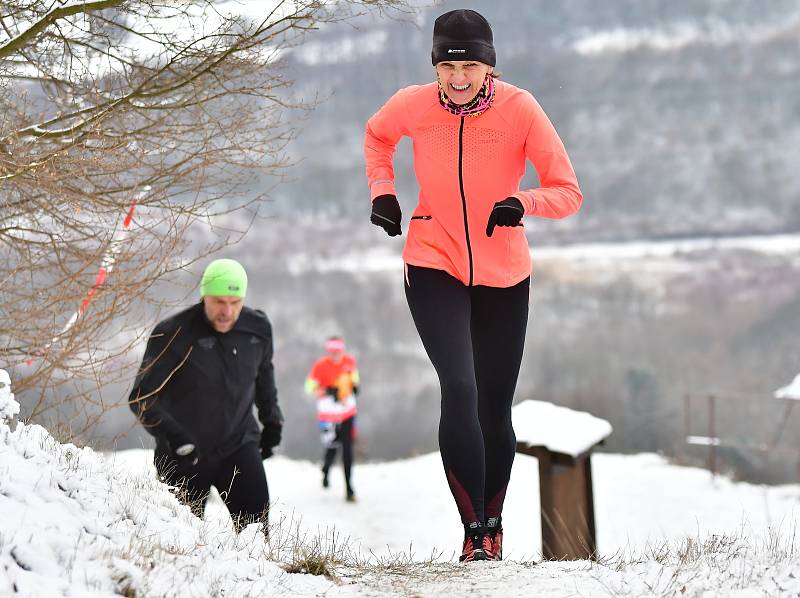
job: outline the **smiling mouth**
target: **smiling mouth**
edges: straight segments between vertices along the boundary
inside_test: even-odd
[[[470,83],[465,84],[461,86],[457,85],[451,83],[450,86],[456,91],[465,91],[470,87]]]

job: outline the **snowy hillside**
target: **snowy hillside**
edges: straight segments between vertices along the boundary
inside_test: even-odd
[[[586,198],[579,215],[560,223],[530,223],[538,241],[618,241],[624,239],[790,232],[800,227],[796,199],[800,190],[798,109],[800,8],[794,0],[681,0],[670,2],[639,0],[553,2],[548,0],[445,1],[422,11],[415,26],[386,20],[320,31],[313,44],[296,54],[290,67],[302,96],[331,95],[314,113],[293,150],[303,160],[293,180],[279,190],[270,212],[289,214],[295,222],[298,209],[323,218],[337,213],[362,222],[366,198],[361,151],[364,122],[397,88],[434,80],[429,58],[432,22],[437,15],[455,8],[476,8],[493,24],[498,70],[504,80],[534,92],[565,142]],[[395,161],[399,200],[408,214],[416,195],[408,149],[401,146]]]
[[[266,543],[254,525],[236,537],[219,502],[212,502],[205,521],[197,520],[154,478],[149,451],[124,451],[105,458],[89,449],[57,444],[42,427],[19,424],[14,432],[0,424],[0,513],[0,595],[7,596],[341,596],[452,595],[511,596],[536,594],[551,596],[619,596],[698,595],[705,591],[730,595],[796,595],[800,590],[800,572],[794,540],[800,487],[792,486],[768,488],[711,480],[705,471],[670,466],[657,456],[598,455],[594,463],[601,562],[536,562],[538,545],[536,467],[534,459],[519,456],[514,469],[506,514],[508,557],[504,563],[454,564],[454,553],[460,542],[458,523],[441,472],[438,454],[387,464],[359,465],[356,470],[358,504],[345,503],[338,477],[327,492],[321,488],[317,465],[276,457],[266,464],[276,508],[272,515],[272,543]],[[298,555],[321,554],[333,569],[332,578],[286,572],[298,566]]]

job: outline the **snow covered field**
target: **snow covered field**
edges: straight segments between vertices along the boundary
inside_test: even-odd
[[[552,246],[532,246],[530,251],[534,264],[557,261],[591,263],[593,267],[612,268],[625,261],[645,262],[656,267],[662,266],[664,262],[673,262],[688,254],[714,250],[726,251],[745,250],[768,255],[796,255],[800,253],[800,234],[747,236],[712,238],[702,238],[656,241],[649,240],[611,243],[594,243]],[[396,248],[385,244],[368,249],[327,259],[321,259],[316,255],[298,254],[289,259],[289,270],[295,274],[311,271],[393,272],[402,270],[402,261]]]
[[[672,466],[656,455],[595,455],[594,468],[600,563],[532,562],[538,558],[536,460],[521,455],[516,461],[506,507],[507,559],[504,563],[453,563],[462,537],[437,454],[391,463],[358,464],[355,474],[359,503],[346,504],[342,480],[334,474],[329,490],[322,489],[318,465],[276,457],[266,463],[273,499],[278,503],[271,519],[290,529],[286,517],[310,531],[336,530],[343,562],[334,568],[336,578],[288,573],[273,560],[282,548],[266,545],[254,525],[236,537],[219,502],[212,502],[205,522],[193,518],[153,476],[149,451],[125,451],[106,456],[55,442],[42,427],[19,425],[14,432],[0,424],[0,595],[5,596],[390,596],[444,596],[472,594],[484,596],[658,596],[665,595],[796,596],[800,591],[800,570],[795,539],[800,486],[763,487],[711,479],[706,471]]]
[[[800,518],[800,485],[770,487],[736,483],[723,478],[712,479],[706,470],[670,465],[657,455],[643,454],[630,456],[598,454],[592,458],[599,548],[601,555],[610,557],[620,552],[638,554],[648,546],[689,537],[702,538],[712,534],[759,536],[773,526],[791,534]],[[463,535],[455,508],[444,478],[438,453],[395,462],[356,465],[354,479],[359,502],[354,505],[344,502],[344,483],[339,469],[331,474],[331,488],[322,489],[318,465],[277,457],[265,462],[272,496],[277,505],[274,518],[302,519],[303,527],[314,530],[332,526],[361,551],[381,556],[411,550],[418,560],[439,553],[444,559],[457,560]],[[513,470],[504,515],[504,550],[506,558],[517,561],[540,560],[541,537],[538,510],[538,465],[534,458],[518,454]],[[150,451],[123,451],[111,458],[119,466],[146,469],[150,474]],[[208,514],[212,519],[228,519],[222,502],[214,502]]]

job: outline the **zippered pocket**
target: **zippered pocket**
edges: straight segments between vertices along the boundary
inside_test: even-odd
[[[432,218],[432,216],[428,215],[420,215],[416,216],[412,216],[411,219],[412,220],[418,219],[419,220],[431,220]]]

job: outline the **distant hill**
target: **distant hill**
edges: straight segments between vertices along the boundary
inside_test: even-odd
[[[715,234],[769,233],[800,229],[800,59],[800,4],[787,0],[685,0],[669,3],[633,0],[600,3],[591,1],[505,0],[501,2],[449,2],[424,12],[417,25],[390,21],[362,21],[358,30],[346,25],[322,30],[290,57],[289,71],[302,97],[328,97],[313,114],[291,151],[303,162],[293,170],[294,180],[279,188],[271,212],[323,212],[347,218],[363,217],[367,198],[361,146],[365,121],[395,90],[403,86],[432,80],[433,72],[429,61],[432,20],[440,13],[456,7],[475,7],[492,22],[502,78],[532,91],[550,115],[570,153],[587,199],[579,216],[562,223],[532,223],[537,238],[574,240],[676,237]],[[411,207],[416,197],[408,146],[402,146],[395,160],[402,203]]]

